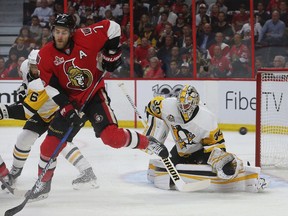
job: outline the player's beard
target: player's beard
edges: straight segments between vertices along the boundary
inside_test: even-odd
[[[61,50],[62,49],[66,48],[68,45],[69,39],[65,40],[61,39],[62,40],[58,40],[56,41],[55,39],[55,44],[56,48]]]

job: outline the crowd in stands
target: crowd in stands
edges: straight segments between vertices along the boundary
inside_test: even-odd
[[[133,7],[133,26],[130,25],[130,9],[129,0],[68,0],[68,13],[74,16],[77,28],[82,28],[104,19],[113,20],[121,25],[122,32],[121,41],[123,49],[123,63],[112,76],[117,77],[130,77],[130,57],[131,53],[130,46],[130,29],[133,28],[134,77],[139,78],[195,78],[192,72],[196,69],[197,77],[212,78],[252,78],[252,56],[250,6],[250,1],[236,1],[216,0],[197,0],[194,8],[189,0],[134,0]],[[262,67],[286,67],[288,53],[286,48],[288,20],[287,4],[285,0],[255,0],[253,18],[254,23],[255,71]],[[39,49],[52,39],[51,34],[51,25],[58,13],[64,13],[63,0],[30,0],[30,10],[25,12],[24,25],[20,30],[17,38],[11,48],[7,60],[0,58],[0,74],[1,78],[18,76],[17,69],[21,60],[27,58],[28,53],[33,49]],[[193,34],[196,34],[196,51],[193,50]],[[274,63],[280,60],[282,64]],[[192,8],[196,9],[192,14]]]

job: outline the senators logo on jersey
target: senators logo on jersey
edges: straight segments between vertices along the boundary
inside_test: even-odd
[[[76,66],[75,66],[74,62],[75,58],[65,62],[64,65],[64,70],[67,75],[69,82],[67,85],[67,87],[71,89],[84,90],[90,87],[91,84],[93,80],[91,71],[87,69],[82,69]]]

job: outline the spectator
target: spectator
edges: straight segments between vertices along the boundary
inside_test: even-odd
[[[19,32],[18,38],[16,40],[20,37],[23,38],[24,42],[24,45],[27,47],[29,47],[31,43],[35,43],[36,42],[32,36],[32,34],[29,27],[28,26],[25,26],[21,27],[21,28]],[[16,41],[15,42],[16,44]]]
[[[164,12],[161,13],[160,21],[157,25],[155,29],[155,35],[158,37],[160,37],[161,32],[164,30],[166,24],[172,24],[168,22],[168,13],[164,11]]]
[[[31,32],[31,36],[34,40],[34,42],[38,41],[41,38],[42,28],[40,24],[40,22],[38,16],[32,16],[31,24],[29,28],[30,32]]]
[[[147,58],[148,53],[148,49],[152,46],[149,43],[148,39],[144,37],[141,40],[141,44],[136,47],[135,52],[135,58],[137,62],[142,63],[140,62]]]
[[[76,28],[77,27],[81,26],[80,25],[80,21],[81,21],[79,14],[78,16],[78,13],[73,6],[69,6],[71,7],[68,7],[68,14],[72,15],[75,21]]]
[[[279,10],[280,16],[280,20],[282,20],[284,22],[286,27],[287,27],[288,15],[287,9],[287,5],[285,1],[283,0],[281,2],[280,0]]]
[[[154,47],[150,47],[148,50],[147,56],[146,59],[143,59],[140,64],[143,70],[146,70],[149,66],[149,62],[150,64],[149,60],[153,57],[157,57],[157,53],[155,48]]]
[[[192,56],[194,54],[192,53],[193,49],[192,38],[191,36],[185,36],[185,46],[181,47],[179,51],[181,56],[184,55]]]
[[[230,49],[229,45],[223,42],[224,40],[224,38],[223,33],[219,32],[217,34],[216,32],[215,39],[215,43],[214,43],[209,47],[208,52],[209,50],[209,54],[212,58],[214,55],[214,48],[215,46],[219,46],[221,50],[221,55],[223,56],[227,56],[230,50]]]
[[[214,55],[211,59],[209,70],[213,77],[218,78],[225,78],[231,76],[232,72],[232,67],[228,58],[224,55],[223,56],[221,48],[218,44],[213,47],[213,51]]]
[[[263,62],[263,58],[260,56],[256,56],[255,59],[255,76],[259,70],[259,69],[263,68],[264,63]]]
[[[139,35],[143,35],[145,26],[150,23],[150,19],[148,15],[149,14],[143,14],[141,17],[138,27],[135,29],[135,33]],[[136,30],[137,28],[137,32]]]
[[[250,46],[251,44],[251,29],[250,20],[249,18],[249,22],[244,24],[242,28],[239,32],[243,37],[243,41],[244,40],[246,45],[249,47],[252,47]],[[258,22],[255,21],[258,19],[254,19],[255,24],[254,25],[254,37],[255,41],[256,41],[260,42],[258,40],[259,38],[260,33],[261,35],[262,28],[261,24]]]
[[[275,10],[279,10],[279,8],[281,0],[269,0],[269,2],[266,8],[266,11],[270,12],[270,13],[274,11]]]
[[[250,62],[249,60],[251,56],[247,46],[242,43],[242,36],[238,33],[237,32],[234,36],[234,45],[232,45],[232,46],[229,53],[229,58],[232,65],[232,72],[233,77],[250,77],[251,75],[251,71]]]
[[[122,9],[123,9],[123,13],[122,16],[119,17],[119,21],[118,22],[120,25],[122,29],[126,27],[125,26],[130,22],[130,10],[129,5],[128,3],[124,3]]]
[[[17,57],[20,56],[25,56],[23,57],[27,58],[29,53],[28,49],[32,47],[27,47],[27,45],[25,45],[25,40],[22,36],[18,36],[20,37],[17,37],[16,42],[17,43],[13,44],[10,50],[12,50],[16,52],[17,53]]]
[[[185,20],[185,24],[186,23],[191,26],[192,26],[192,23],[191,10],[187,4],[183,4],[182,10],[181,14],[182,13]]]
[[[174,42],[175,42],[179,39],[177,37],[172,30],[172,25],[169,23],[168,23],[164,25],[164,28],[162,32],[161,32],[156,45],[158,49],[162,47],[164,45],[165,41],[165,39],[168,35],[173,37]]]
[[[154,34],[153,27],[150,23],[146,23],[144,27],[144,31],[140,36],[137,41],[137,44],[140,44],[141,43],[141,39],[144,37],[148,39],[151,46],[156,47],[157,41],[156,36]]]
[[[49,7],[48,6],[48,1],[46,0],[41,0],[40,3],[39,7],[36,7],[34,11],[31,16],[32,18],[34,15],[38,16],[39,19],[41,23],[41,26],[45,26],[44,25],[49,22],[49,18],[52,14],[53,16],[53,10]]]
[[[207,8],[205,4],[200,4],[199,6],[199,10],[197,15],[196,16],[196,27],[198,27],[199,26],[201,21],[204,19],[206,19],[207,22],[205,23],[210,23],[210,18],[207,14]]]
[[[230,45],[232,40],[234,36],[234,33],[232,27],[226,19],[226,16],[224,12],[219,12],[218,17],[218,21],[216,25],[217,26],[213,26],[212,30],[214,33],[221,32],[223,33],[224,38],[223,42],[228,43],[226,44]]]
[[[4,72],[5,68],[5,61],[4,57],[0,56],[0,77],[3,72]]]
[[[228,9],[229,8],[224,5],[224,0],[218,0],[214,3],[209,5],[209,7],[207,13],[209,16],[212,12],[212,8],[215,4],[216,5],[219,7],[219,11],[224,13],[227,14]]]
[[[273,67],[276,68],[285,68],[286,60],[284,56],[280,55],[276,55],[274,58],[273,63]]]
[[[150,23],[151,21],[152,26],[156,26],[158,23],[160,15],[159,8],[157,5],[155,7],[154,5],[151,9],[151,13],[149,14],[150,18]]]
[[[166,78],[175,78],[179,76],[180,72],[179,65],[177,61],[175,60],[171,60],[169,66],[169,68],[166,74]]]
[[[174,12],[174,13],[178,14],[182,12],[184,2],[183,4],[183,0],[175,0],[175,1],[172,5],[171,7]]]
[[[266,21],[263,27],[260,35],[258,41],[264,45],[283,45],[283,42],[285,30],[286,27],[284,22],[280,20],[280,16],[279,12],[275,10],[272,14],[272,18]]]
[[[21,65],[25,60],[26,58],[22,56],[20,56],[17,61],[17,66],[10,71],[7,77],[14,78],[22,78],[22,72],[20,70]]]
[[[167,35],[165,39],[165,43],[164,46],[159,49],[157,53],[157,57],[162,61],[163,64],[164,62],[164,67],[165,67],[171,57],[171,50],[174,45],[174,41],[173,36],[169,35]],[[166,73],[167,68],[163,68]]]
[[[181,49],[181,47],[185,47],[186,45],[186,41],[184,40],[188,37],[191,37],[192,39],[192,30],[190,26],[188,25],[186,25],[182,27],[182,33],[181,37],[178,38],[177,46],[178,45]]]
[[[201,53],[206,53],[208,48],[209,48],[214,41],[215,35],[212,31],[211,25],[208,23],[207,22],[204,26],[204,31],[203,33],[199,33],[197,37],[197,45],[199,48]]]
[[[1,78],[4,78],[9,77],[10,72],[16,67],[17,67],[18,54],[17,53],[14,49],[10,49],[8,59],[5,63],[5,69],[1,74]]]
[[[106,10],[110,10],[112,12],[112,16],[117,20],[122,16],[123,12],[120,4],[117,4],[117,0],[110,0],[109,6],[108,4],[106,7],[100,7],[99,10],[99,16],[105,19],[105,12]]]
[[[161,63],[159,59],[156,57],[152,57],[149,61],[149,66],[144,73],[143,79],[144,78],[152,78],[150,79],[159,78],[164,78],[164,73],[161,67]]]
[[[235,33],[240,31],[244,24],[249,22],[249,15],[250,14],[246,13],[245,5],[243,4],[241,4],[239,9],[239,13],[235,13],[233,16],[232,21],[232,28],[234,32]]]
[[[176,25],[174,26],[173,26],[172,30],[174,33],[178,38],[182,36],[182,28],[186,25],[185,20],[183,16],[183,14],[178,14],[178,17],[176,21]]]
[[[196,12],[196,14],[198,10],[199,11],[201,3],[202,5],[203,3],[206,7],[207,9],[209,6],[209,4],[204,0],[196,0],[196,7],[195,5]]]
[[[188,62],[183,62],[181,65],[180,69],[180,73],[175,76],[175,78],[191,78],[193,77],[192,73],[191,66]]]
[[[220,12],[220,8],[219,8],[218,4],[214,4],[211,9],[211,12],[209,17],[210,21],[210,22],[212,29],[215,28],[216,24],[217,26],[218,21],[218,17]]]
[[[255,17],[256,17],[259,19],[255,22],[259,22],[261,24],[262,28],[263,26],[268,19],[270,19],[270,15],[266,12],[264,8],[265,8],[263,2],[258,2],[257,5],[257,12],[255,13]]]

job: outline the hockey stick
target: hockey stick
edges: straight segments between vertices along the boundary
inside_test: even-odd
[[[169,157],[168,157],[164,159],[161,159],[166,169],[173,181],[179,191],[184,192],[189,192],[201,190],[208,188],[210,185],[211,180],[210,179],[189,183],[184,182],[174,165]],[[143,119],[136,106],[130,96],[127,92],[125,88],[124,83],[119,83],[118,85],[121,90],[128,100],[131,106],[133,107],[134,111],[137,115],[145,128],[147,126],[147,124]]]
[[[35,189],[36,191],[40,185],[41,181],[52,163],[55,157],[59,152],[63,144],[64,144],[71,133],[74,127],[73,123],[72,123],[58,145],[57,146],[49,160],[45,167],[43,168],[41,173],[38,177],[37,181],[29,192],[30,193],[25,196],[25,200],[22,203],[17,206],[6,211],[4,216],[12,216],[16,214],[21,211],[29,200]],[[107,72],[106,70],[101,76],[97,82],[95,84],[93,88],[87,97],[84,103],[80,109],[79,112],[80,113],[82,112],[85,106],[90,99],[90,98],[100,82],[105,76]]]

